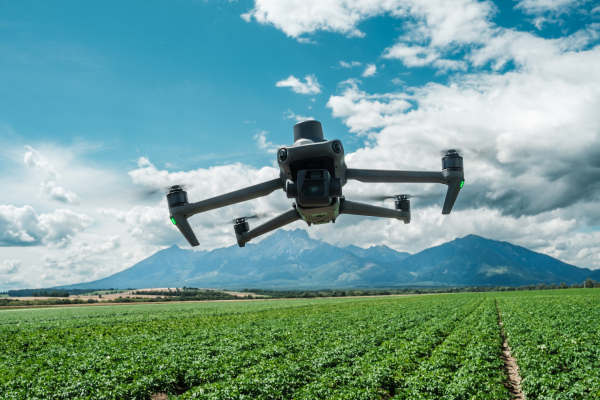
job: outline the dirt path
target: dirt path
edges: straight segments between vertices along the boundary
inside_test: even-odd
[[[521,379],[519,373],[519,368],[515,358],[512,355],[503,327],[503,323],[497,301],[496,300],[496,305],[498,313],[498,321],[501,331],[501,336],[503,340],[502,349],[503,354],[500,358],[503,360],[505,371],[507,375],[507,382],[505,385],[514,397],[516,400],[525,400],[525,397],[521,389]]]

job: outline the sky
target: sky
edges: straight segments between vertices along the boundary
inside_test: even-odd
[[[310,118],[322,122],[326,138],[344,142],[347,166],[357,168],[439,171],[442,151],[456,147],[464,157],[466,183],[450,216],[441,216],[445,185],[347,183],[343,194],[350,199],[370,194],[426,194],[412,201],[412,223],[343,215],[335,224],[308,227],[300,220],[285,229],[306,228],[310,236],[339,246],[356,245],[363,247],[382,244],[411,254],[470,233],[523,246],[580,267],[600,269],[600,6],[594,1],[564,0],[477,1],[473,0],[304,0],[47,2],[26,0],[0,3],[0,187],[0,289],[45,287],[90,281],[118,272],[171,245],[190,247],[170,221],[163,188],[184,183],[192,202],[276,178],[275,149],[293,143],[293,124]],[[267,197],[191,217],[202,251],[237,244],[230,219],[254,213],[273,215],[288,209],[291,201],[280,190]]]

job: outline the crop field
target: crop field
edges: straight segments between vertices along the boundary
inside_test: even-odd
[[[600,290],[596,289],[564,290],[395,297],[161,304],[5,310],[0,311],[0,399],[148,399],[152,398],[209,399],[512,399],[503,363],[501,329],[498,323],[501,314],[505,334],[520,368],[523,390],[528,399],[600,399]]]

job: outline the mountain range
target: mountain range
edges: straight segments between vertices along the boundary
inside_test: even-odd
[[[243,248],[234,246],[207,251],[182,250],[175,245],[160,251],[127,269],[100,280],[61,287],[66,288],[136,288],[169,287],[295,289],[354,288],[383,288],[417,286],[517,286],[544,283],[556,283],[579,284],[589,277],[596,280],[600,280],[600,270],[591,270],[570,265],[546,255],[534,252],[523,247],[474,235],[470,235],[412,254],[396,251],[384,245],[375,246],[365,249],[355,246],[341,248],[310,238],[305,230],[297,229],[293,231],[280,230],[256,244],[248,244]]]

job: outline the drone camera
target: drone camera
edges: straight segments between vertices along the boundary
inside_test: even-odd
[[[313,197],[318,196],[320,197],[324,195],[324,182],[321,180],[317,181],[306,181],[305,180],[304,185],[302,190],[304,195],[308,197]]]
[[[306,207],[327,206],[331,203],[330,185],[331,179],[329,172],[325,169],[315,169],[311,170],[304,170],[298,171],[297,177],[296,190],[299,204]]]
[[[457,151],[451,148],[442,159],[442,169],[450,171],[463,171],[463,157],[459,155]]]
[[[188,199],[187,192],[183,190],[180,186],[176,185],[172,186],[167,196],[166,195],[169,208],[177,207],[188,203]]]

